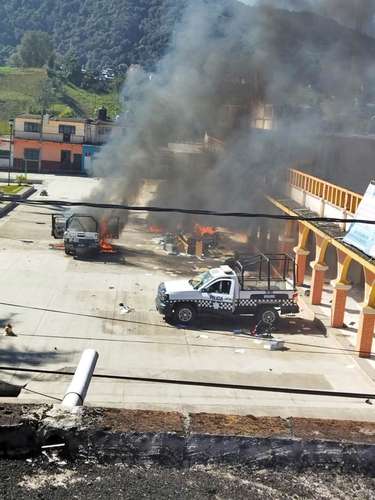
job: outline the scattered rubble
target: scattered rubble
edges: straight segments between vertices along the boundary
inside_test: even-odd
[[[305,471],[298,471],[289,468],[263,469],[255,470],[245,466],[233,466],[199,465],[186,470],[175,468],[167,468],[155,465],[131,466],[121,463],[106,465],[91,461],[78,461],[62,467],[35,459],[32,464],[17,460],[10,461],[0,460],[0,497],[5,498],[16,498],[20,500],[75,498],[90,500],[101,498],[121,498],[131,500],[135,498],[192,499],[227,499],[282,500],[286,498],[301,499],[335,499],[350,500],[354,498],[369,500],[374,498],[375,479],[355,472],[345,473],[333,470],[317,470],[313,467]]]
[[[123,303],[121,303],[119,304],[120,310],[120,315],[127,314],[134,311],[134,308],[132,308],[128,306]]]
[[[16,335],[13,330],[13,328],[11,324],[9,323],[5,326],[4,331],[4,336],[10,336],[15,337]]]

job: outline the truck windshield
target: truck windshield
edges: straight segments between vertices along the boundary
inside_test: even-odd
[[[197,276],[196,278],[192,279],[189,280],[189,284],[193,286],[194,289],[198,289],[203,286],[212,279],[212,276],[209,270]]]

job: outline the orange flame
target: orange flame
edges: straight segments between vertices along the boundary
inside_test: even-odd
[[[198,224],[195,224],[194,229],[195,233],[201,237],[207,235],[211,236],[215,234],[217,232],[215,227],[207,226],[202,226]]]
[[[103,253],[115,253],[115,251],[112,245],[108,240],[111,236],[108,226],[108,222],[106,219],[102,219],[100,223],[100,237],[101,235],[100,243],[100,248]]]
[[[150,233],[159,234],[163,233],[164,231],[162,227],[155,225],[149,225],[148,228],[148,230]]]
[[[100,240],[100,248],[102,252],[107,253],[115,253],[115,251],[113,247],[108,241],[108,240],[104,238]]]

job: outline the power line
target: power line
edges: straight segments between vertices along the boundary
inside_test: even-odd
[[[71,207],[80,207],[95,208],[105,210],[121,210],[133,212],[168,213],[177,214],[184,214],[219,217],[244,218],[261,218],[279,220],[285,220],[313,222],[344,223],[357,223],[375,225],[375,220],[357,219],[348,219],[316,216],[308,217],[300,215],[276,214],[257,212],[226,212],[214,210],[192,209],[187,209],[175,207],[141,206],[120,204],[98,203],[83,201],[49,200],[15,200],[10,197],[2,197],[0,201],[10,202],[34,206]]]
[[[104,320],[128,324],[128,323],[146,326],[155,326],[166,329],[173,330],[173,327],[166,324],[158,324],[147,321],[143,321],[105,316],[77,312],[34,306],[18,304],[6,302],[0,302],[0,305],[17,308],[35,310],[44,312],[48,312],[65,315],[69,315]],[[126,339],[116,339],[92,337],[64,336],[41,334],[18,334],[19,337],[37,337],[53,339],[68,338],[68,339],[98,341],[128,343],[174,345],[187,345],[182,343],[168,342],[166,343],[157,341]],[[361,352],[355,349],[323,346],[315,346],[310,344],[293,342],[288,340],[286,344],[319,349],[323,351],[300,351],[300,352],[316,354],[330,354],[329,350],[334,354],[340,354],[344,353],[353,354],[357,354]],[[214,345],[189,343],[188,346],[197,347],[227,348],[232,349],[239,347],[235,346]],[[198,329],[196,332],[214,333],[216,335],[223,335],[217,331],[206,329]],[[247,338],[254,340],[249,334],[244,333],[240,338]],[[245,347],[249,350],[258,350],[251,347]],[[233,338],[232,335],[225,334],[226,337]]]
[[[184,380],[145,377],[141,377],[122,375],[100,374],[94,374],[92,378],[102,379],[117,380],[137,382],[158,383],[163,384],[216,388],[265,392],[303,395],[314,396],[337,397],[353,399],[375,399],[375,394],[357,393],[349,392],[305,389],[251,385],[220,383]],[[41,369],[19,368],[0,366],[0,371],[22,372],[54,375],[73,376],[75,372],[58,371]]]
[[[24,391],[26,391],[30,393],[38,395],[61,402],[63,401],[63,399],[43,393],[29,389],[25,386],[23,386],[22,389]]]

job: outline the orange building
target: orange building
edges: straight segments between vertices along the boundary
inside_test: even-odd
[[[52,173],[58,171],[77,173],[81,172],[82,164],[82,155],[83,145],[85,141],[85,134],[86,120],[74,119],[55,119],[51,118],[47,115],[43,116],[35,115],[21,115],[15,119],[14,138],[14,170],[25,172],[48,172]]]

